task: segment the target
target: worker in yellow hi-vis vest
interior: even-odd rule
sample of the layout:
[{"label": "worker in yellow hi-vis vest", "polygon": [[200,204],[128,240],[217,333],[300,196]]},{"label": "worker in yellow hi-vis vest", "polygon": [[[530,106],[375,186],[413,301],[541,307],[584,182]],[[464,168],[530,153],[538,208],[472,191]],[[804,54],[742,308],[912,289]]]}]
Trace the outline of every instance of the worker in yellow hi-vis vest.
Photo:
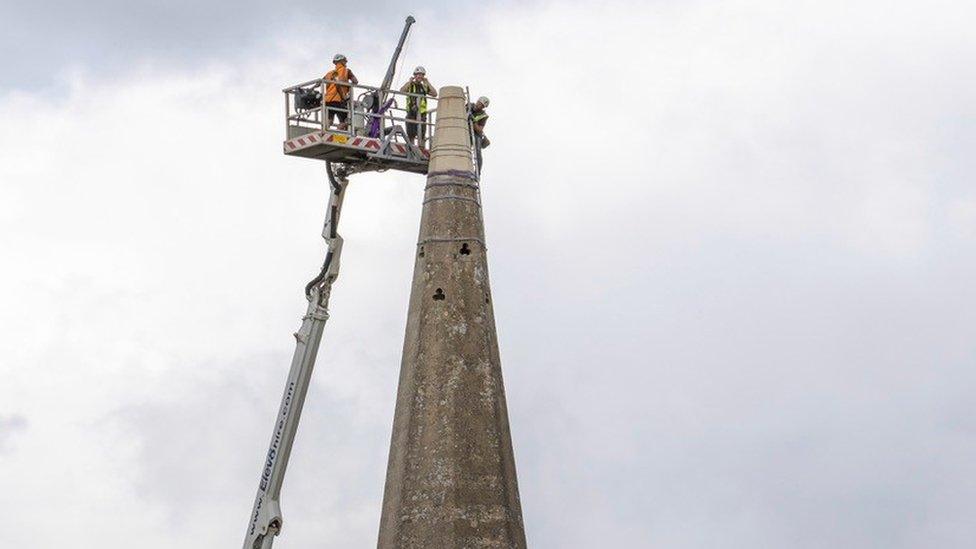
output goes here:
[{"label": "worker in yellow hi-vis vest", "polygon": [[427,115],[428,111],[427,96],[436,98],[437,94],[436,88],[426,79],[426,69],[422,66],[417,66],[411,79],[401,87],[400,92],[423,95],[422,97],[412,96],[407,96],[407,114],[406,129],[408,138],[412,143],[417,144],[417,138],[419,134],[419,146],[424,148],[427,131]]},{"label": "worker in yellow hi-vis vest", "polygon": [[484,133],[484,129],[490,115],[485,111],[489,104],[489,98],[485,96],[480,96],[476,102],[468,105],[469,117],[474,137],[474,146],[478,170],[479,174],[483,162],[482,149],[486,148],[491,144],[488,138]]},{"label": "worker in yellow hi-vis vest", "polygon": [[[333,123],[334,118],[338,118],[339,124],[338,129],[345,131],[348,127],[348,116],[351,109],[349,98],[351,91],[350,87],[335,83],[327,83],[325,96],[323,100],[326,108],[326,117],[330,127]],[[358,80],[351,70],[347,67],[347,58],[340,53],[334,56],[333,61],[335,68],[327,73],[324,78],[337,82],[349,82],[353,84],[358,84]]]}]

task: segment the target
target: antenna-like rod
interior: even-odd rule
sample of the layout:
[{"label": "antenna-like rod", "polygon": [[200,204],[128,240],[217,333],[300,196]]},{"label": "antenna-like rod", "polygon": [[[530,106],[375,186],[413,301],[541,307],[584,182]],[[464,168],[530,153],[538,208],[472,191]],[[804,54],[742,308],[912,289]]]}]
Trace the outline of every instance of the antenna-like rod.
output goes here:
[{"label": "antenna-like rod", "polygon": [[380,104],[384,104],[387,98],[388,92],[391,87],[395,73],[396,64],[400,55],[408,34],[411,25],[416,21],[413,16],[408,16],[405,21],[405,25],[383,81],[380,87],[381,91]]}]

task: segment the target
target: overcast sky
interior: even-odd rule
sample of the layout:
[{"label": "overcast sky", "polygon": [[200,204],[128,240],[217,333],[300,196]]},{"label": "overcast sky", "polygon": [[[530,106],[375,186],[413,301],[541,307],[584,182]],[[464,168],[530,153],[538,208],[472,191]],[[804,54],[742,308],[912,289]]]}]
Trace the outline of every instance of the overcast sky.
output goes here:
[{"label": "overcast sky", "polygon": [[[403,64],[424,64],[434,85],[461,84],[492,99],[483,187],[493,293],[528,542],[533,548],[804,549],[969,549],[976,538],[976,76],[975,6],[969,2],[734,1],[454,4],[414,10],[417,21]],[[44,549],[213,548],[240,545],[304,307],[302,289],[321,263],[326,182],[321,164],[282,156],[282,87],[320,76],[340,50],[363,82],[379,83],[407,9],[391,2],[368,9],[347,3],[151,2],[0,2],[0,494],[0,546]],[[423,186],[421,176],[389,173],[354,177],[340,230],[346,240],[340,280],[282,497],[286,528],[276,547],[344,549],[375,546]]]}]

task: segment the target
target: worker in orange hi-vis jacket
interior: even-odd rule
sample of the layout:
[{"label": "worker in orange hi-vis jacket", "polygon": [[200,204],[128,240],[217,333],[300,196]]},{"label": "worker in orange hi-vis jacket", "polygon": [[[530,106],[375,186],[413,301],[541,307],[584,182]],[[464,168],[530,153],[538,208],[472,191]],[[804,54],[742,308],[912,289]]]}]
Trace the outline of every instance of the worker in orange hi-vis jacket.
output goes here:
[{"label": "worker in orange hi-vis jacket", "polygon": [[[348,100],[351,93],[351,87],[329,82],[326,88],[326,93],[323,99],[326,107],[326,117],[330,127],[333,123],[334,118],[338,118],[339,124],[338,129],[343,130],[348,128],[348,118],[350,107]],[[340,82],[350,82],[358,85],[358,80],[351,70],[347,67],[347,58],[341,53],[334,56],[333,61],[335,68],[326,73],[324,79]]]}]

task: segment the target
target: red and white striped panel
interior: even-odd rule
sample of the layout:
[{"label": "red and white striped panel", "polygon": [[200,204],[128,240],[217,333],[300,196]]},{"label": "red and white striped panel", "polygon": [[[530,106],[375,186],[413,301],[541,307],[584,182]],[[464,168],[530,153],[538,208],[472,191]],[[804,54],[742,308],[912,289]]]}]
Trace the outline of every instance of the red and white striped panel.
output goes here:
[{"label": "red and white striped panel", "polygon": [[315,133],[311,133],[289,140],[284,143],[285,153],[290,152],[316,144],[320,143],[322,140],[319,134]]},{"label": "red and white striped panel", "polygon": [[[379,151],[382,143],[378,138],[360,137],[351,137],[346,134],[327,132],[323,133],[315,132],[291,139],[284,142],[284,153],[291,153],[308,147],[325,143],[332,145],[358,149],[365,151]],[[404,144],[393,143],[391,153],[407,157],[407,148]],[[423,151],[425,156],[429,156],[428,151]]]},{"label": "red and white striped panel", "polygon": [[363,137],[354,137],[350,139],[349,136],[342,134],[330,134],[327,135],[326,141],[341,145],[362,149],[368,149],[379,150],[380,146],[380,142],[379,139]]}]

